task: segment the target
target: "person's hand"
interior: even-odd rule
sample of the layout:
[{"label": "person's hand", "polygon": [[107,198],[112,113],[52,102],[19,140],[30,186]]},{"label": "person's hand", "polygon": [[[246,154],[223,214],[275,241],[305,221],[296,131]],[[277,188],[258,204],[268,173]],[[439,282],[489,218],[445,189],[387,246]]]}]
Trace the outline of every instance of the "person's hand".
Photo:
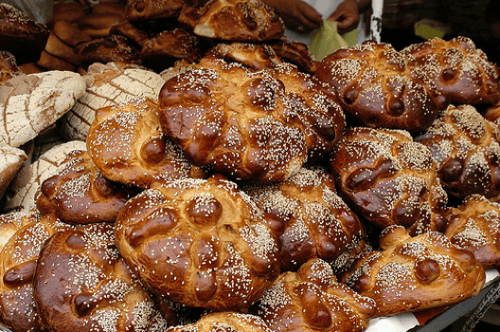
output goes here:
[{"label": "person's hand", "polygon": [[312,6],[300,0],[263,0],[263,2],[273,8],[282,19],[287,28],[298,32],[303,33],[319,28],[323,22],[322,15],[315,10]]},{"label": "person's hand", "polygon": [[337,29],[340,34],[343,34],[355,29],[358,25],[360,20],[359,6],[357,0],[344,0],[337,8],[327,19],[329,21],[337,21]]}]

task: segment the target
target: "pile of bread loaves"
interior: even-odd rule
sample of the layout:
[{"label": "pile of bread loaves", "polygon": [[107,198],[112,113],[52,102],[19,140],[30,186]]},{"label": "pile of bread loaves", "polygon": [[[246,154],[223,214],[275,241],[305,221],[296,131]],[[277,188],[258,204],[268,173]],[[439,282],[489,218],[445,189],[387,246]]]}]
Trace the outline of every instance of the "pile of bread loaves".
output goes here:
[{"label": "pile of bread loaves", "polygon": [[[260,0],[130,0],[126,2],[112,1],[55,1],[53,21],[43,26],[10,5],[0,4],[0,70],[0,325],[12,331],[99,331],[106,332],[145,331],[364,331],[373,318],[449,306],[478,294],[485,282],[485,270],[500,268],[500,109],[499,69],[469,38],[433,39],[397,51],[389,44],[371,41],[332,53],[319,63],[304,45],[284,39],[282,20]],[[28,42],[31,48],[25,58],[16,56]]]}]

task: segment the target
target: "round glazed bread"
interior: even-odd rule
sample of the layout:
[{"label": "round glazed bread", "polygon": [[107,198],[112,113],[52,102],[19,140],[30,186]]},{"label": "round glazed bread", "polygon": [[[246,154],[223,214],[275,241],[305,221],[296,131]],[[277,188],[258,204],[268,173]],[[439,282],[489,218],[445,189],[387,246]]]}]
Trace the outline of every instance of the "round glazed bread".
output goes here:
[{"label": "round glazed bread", "polygon": [[498,231],[500,227],[500,204],[491,201],[480,195],[474,194],[465,198],[461,205],[455,208],[450,209],[447,215],[448,223],[444,233],[456,247],[470,251],[486,270],[500,267],[500,232]]},{"label": "round glazed bread", "polygon": [[49,36],[49,29],[43,24],[38,23],[22,11],[6,3],[0,3],[0,45],[2,45],[2,51],[8,51],[15,56],[18,64],[37,61],[41,53]]},{"label": "round glazed bread", "polygon": [[346,284],[360,294],[374,299],[378,307],[377,317],[390,316],[403,313],[412,312],[454,304],[474,296],[478,294],[485,282],[485,270],[469,251],[455,247],[443,233],[431,231],[411,238],[402,226],[391,226],[384,230],[380,238],[380,251],[372,251],[359,258],[347,272],[339,276],[339,280]]},{"label": "round glazed bread", "polygon": [[374,317],[377,311],[377,307],[375,301],[368,297],[361,296],[345,285],[338,282],[329,264],[319,258],[315,258],[302,265],[297,272],[288,272],[282,273],[256,305],[256,312],[273,331],[290,332],[307,332],[311,331],[338,332],[361,332],[367,328],[370,318]]},{"label": "round glazed bread", "polygon": [[38,260],[33,278],[34,298],[39,314],[41,324],[44,329],[55,332],[114,331],[118,332],[137,331],[164,331],[169,323],[161,316],[158,306],[152,294],[147,291],[132,273],[118,252],[114,244],[113,224],[105,223],[96,223],[72,228],[66,231],[59,232],[50,238],[45,244]]},{"label": "round glazed bread", "polygon": [[340,107],[321,92],[317,81],[288,64],[282,64],[279,69],[268,69],[254,74],[239,63],[229,63],[214,57],[203,61],[203,67],[184,72],[168,80],[160,91],[159,100],[161,111],[161,124],[167,134],[185,153],[188,160],[196,166],[209,165],[213,170],[224,174],[232,178],[258,182],[274,182],[284,180],[295,174],[306,161],[317,158],[329,152],[341,137],[345,122],[344,116]]},{"label": "round glazed bread", "polygon": [[413,141],[412,136],[406,131],[386,129],[376,129],[364,127],[350,127],[346,131],[343,138],[330,156],[329,165],[344,199],[358,215],[381,229],[391,225],[402,225],[413,235],[424,232],[429,229],[441,231],[445,224],[444,215],[448,196],[441,186],[437,173],[437,165],[430,152],[425,145]]},{"label": "round glazed bread", "polygon": [[315,57],[309,50],[306,44],[301,43],[290,40],[285,38],[282,38],[277,40],[268,42],[269,44],[279,57],[286,61],[291,63],[297,66],[299,70],[308,73],[312,75],[316,72],[319,64]]},{"label": "round glazed bread", "polygon": [[256,42],[277,39],[283,36],[284,30],[284,26],[283,22],[273,9],[259,0],[209,0],[200,10],[193,28],[194,33],[199,36],[228,41],[239,41]]},{"label": "round glazed bread", "polygon": [[238,189],[235,183],[224,179],[220,175],[211,177],[207,180],[199,179],[178,180],[168,185],[146,190],[129,200],[118,216],[115,229],[117,247],[127,263],[149,289],[167,299],[191,307],[199,307],[221,311],[238,311],[247,309],[257,301],[270,284],[279,275],[278,244],[264,218],[263,212],[255,206],[249,197]]},{"label": "round glazed bread", "polygon": [[35,307],[33,281],[34,274],[39,255],[46,240],[55,233],[70,228],[70,226],[62,222],[54,215],[46,215],[40,219],[36,218],[32,218],[31,222],[22,227],[13,234],[0,253],[0,314],[5,325],[15,332],[28,331],[41,331],[39,320],[39,310]]},{"label": "round glazed bread", "polygon": [[457,107],[450,105],[439,117],[426,132],[415,138],[416,141],[426,146],[430,151],[438,166],[438,175],[443,187],[448,195],[461,199],[472,194],[480,194],[495,201],[500,199],[500,130],[497,125],[487,120],[472,105],[461,105]]},{"label": "round glazed bread", "polygon": [[333,176],[320,166],[312,168],[302,168],[297,174],[280,183],[244,185],[241,187],[256,203],[263,210],[273,216],[273,220],[280,221],[284,226],[280,235],[280,263],[283,270],[296,270],[310,259],[318,257],[331,264],[336,273],[345,268],[364,250],[368,250],[368,246],[364,240],[366,235],[358,218],[337,194]]},{"label": "round glazed bread", "polygon": [[345,49],[341,49],[327,56],[319,64],[314,77],[327,84],[326,90],[337,98],[347,117],[357,125],[362,125],[375,128],[380,127],[394,129],[402,129],[411,132],[417,132],[425,129],[430,126],[439,113],[447,104],[446,98],[439,93],[433,83],[424,71],[417,66],[412,66],[404,56],[387,43],[377,43],[370,39],[362,44]]},{"label": "round glazed bread", "polygon": [[136,65],[129,65],[119,66],[114,62],[109,62],[105,64],[99,63],[95,63],[89,66],[87,72],[83,77],[86,83],[86,88],[85,92],[76,102],[72,109],[66,113],[58,122],[58,126],[67,140],[80,140],[85,141],[88,133],[89,127],[95,119],[95,113],[98,109],[109,106],[123,104],[129,100],[136,99],[147,98],[156,101],[158,98],[159,92],[165,81],[159,75],[152,71],[140,67]]},{"label": "round glazed bread", "polygon": [[183,153],[163,132],[159,120],[159,110],[156,102],[145,98],[132,100],[120,105],[104,107],[96,111],[94,121],[89,129],[86,142],[88,150],[93,162],[103,175],[109,180],[142,188],[149,188],[156,182],[166,182],[189,177],[191,168]]},{"label": "round glazed bread", "polygon": [[214,312],[205,315],[196,322],[195,323],[179,326],[174,326],[169,328],[164,332],[190,332],[194,331],[199,332],[217,332],[221,331],[240,332],[272,332],[272,330],[263,322],[261,318],[253,315],[234,312]]},{"label": "round glazed bread", "polygon": [[402,50],[402,54],[419,67],[428,75],[439,92],[448,99],[451,104],[467,104],[471,105],[484,104],[494,104],[500,100],[499,79],[499,70],[497,65],[489,61],[487,56],[482,50],[478,49],[470,38],[459,36],[448,41],[438,38],[434,38],[424,42],[413,44]]},{"label": "round glazed bread", "polygon": [[16,211],[5,213],[0,215],[0,253],[4,247],[13,235],[22,227],[30,223],[39,221],[41,217],[40,213],[34,209],[30,211],[22,211],[20,212]]},{"label": "round glazed bread", "polygon": [[111,181],[102,175],[86,151],[77,150],[69,153],[66,159],[54,175],[44,180],[35,198],[38,209],[42,214],[53,213],[66,223],[75,224],[84,224],[100,222],[114,222],[121,208],[125,205],[126,201],[137,192],[133,189]]}]

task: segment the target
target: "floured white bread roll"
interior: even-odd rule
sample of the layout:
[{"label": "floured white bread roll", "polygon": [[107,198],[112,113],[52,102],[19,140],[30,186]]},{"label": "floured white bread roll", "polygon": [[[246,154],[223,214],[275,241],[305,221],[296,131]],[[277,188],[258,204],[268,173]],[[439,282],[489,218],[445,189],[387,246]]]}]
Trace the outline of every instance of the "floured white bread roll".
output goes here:
[{"label": "floured white bread roll", "polygon": [[256,203],[263,210],[273,216],[273,220],[279,221],[284,225],[280,235],[280,263],[283,270],[295,270],[312,258],[318,257],[332,264],[336,273],[345,268],[362,252],[371,248],[366,242],[366,235],[358,218],[342,199],[336,193],[334,177],[323,168],[319,167],[313,168],[302,168],[297,174],[286,180],[278,183],[245,185],[241,187]]},{"label": "floured white bread roll", "polygon": [[24,210],[36,209],[35,198],[36,193],[43,181],[54,174],[58,168],[66,158],[67,154],[71,151],[76,150],[86,150],[85,142],[79,141],[71,141],[54,147],[46,152],[37,160],[32,163],[21,168],[4,195],[3,211]]},{"label": "floured white bread roll", "polygon": [[85,91],[86,83],[80,74],[68,71],[50,71],[41,73],[15,76],[0,87],[0,107],[4,110],[0,119],[0,144],[18,147],[32,139],[45,129],[56,122],[59,118],[72,108],[78,98],[82,96]]},{"label": "floured white bread roll", "polygon": [[339,280],[355,290],[360,294],[374,299],[378,307],[377,317],[390,316],[402,313],[414,312],[454,304],[477,295],[485,283],[485,270],[469,251],[454,246],[445,235],[439,232],[431,231],[411,238],[402,226],[390,226],[383,231],[380,238],[380,250],[370,252],[359,258],[346,273],[339,275]]},{"label": "floured white bread roll", "polygon": [[87,138],[87,147],[93,162],[103,175],[112,181],[147,189],[157,182],[169,182],[180,179],[190,177],[192,167],[185,157],[183,151],[166,136],[161,127],[159,120],[159,110],[156,102],[145,98],[143,99],[131,100],[117,106],[110,106],[102,108],[96,111],[94,121],[91,125]]},{"label": "floured white bread roll", "polygon": [[114,243],[113,223],[96,223],[98,224],[83,225],[57,233],[46,242],[40,254],[33,279],[34,297],[39,313],[41,325],[44,329],[56,332],[81,331],[103,331],[126,332],[134,331],[155,332],[164,331],[170,323],[161,316],[158,304],[152,294],[146,290],[121,257]]},{"label": "floured white bread roll", "polygon": [[39,254],[46,240],[54,234],[60,231],[70,228],[71,226],[62,222],[54,215],[46,215],[39,220],[36,218],[13,234],[0,253],[0,314],[5,325],[15,332],[40,331],[38,311],[35,305],[33,294],[33,279]]},{"label": "floured white bread roll", "polygon": [[360,332],[365,330],[377,311],[377,306],[374,300],[368,297],[361,296],[344,284],[338,282],[329,264],[318,258],[310,260],[301,266],[297,272],[286,272],[281,274],[256,305],[256,312],[273,331],[288,332],[311,332],[315,331],[332,332]]},{"label": "floured white bread roll", "polygon": [[260,317],[248,314],[233,312],[214,312],[203,316],[203,317],[194,323],[183,326],[177,326],[171,327],[165,332],[227,332],[273,332],[264,322]]},{"label": "floured white bread roll", "polygon": [[28,158],[24,150],[8,146],[0,146],[0,199],[2,198],[9,185],[23,165]]},{"label": "floured white bread roll", "polygon": [[126,102],[132,99],[147,98],[157,101],[159,92],[165,81],[159,74],[142,68],[130,68],[130,66],[122,67],[118,67],[109,62],[107,65],[97,63],[92,65],[88,69],[87,74],[83,76],[87,84],[86,90],[82,97],[77,100],[74,106],[58,123],[66,139],[71,140],[85,140],[90,126],[94,120],[95,116],[95,111],[103,107],[118,105]]},{"label": "floured white bread roll", "polygon": [[455,246],[470,251],[486,270],[500,267],[500,204],[496,202],[492,202],[481,195],[474,194],[465,198],[460,206],[451,209],[447,215],[447,226],[444,233]]},{"label": "floured white bread roll", "polygon": [[193,28],[195,34],[201,36],[215,39],[235,41],[261,41],[277,39],[283,36],[284,30],[284,23],[271,7],[258,0],[210,0],[200,9],[199,14]]},{"label": "floured white bread roll", "polygon": [[145,190],[128,201],[117,218],[115,230],[117,247],[129,266],[139,277],[147,288],[169,300],[193,307],[199,307],[221,311],[241,311],[247,309],[257,301],[270,284],[279,275],[278,250],[278,243],[264,219],[264,214],[247,195],[238,189],[236,184],[218,175],[211,177],[207,180],[199,179],[178,180],[168,185]]}]

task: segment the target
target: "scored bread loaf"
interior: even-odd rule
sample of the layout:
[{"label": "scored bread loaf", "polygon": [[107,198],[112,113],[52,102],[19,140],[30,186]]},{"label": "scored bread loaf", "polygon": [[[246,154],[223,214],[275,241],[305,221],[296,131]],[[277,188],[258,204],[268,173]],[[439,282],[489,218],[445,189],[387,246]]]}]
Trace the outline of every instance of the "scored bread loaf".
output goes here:
[{"label": "scored bread loaf", "polygon": [[256,305],[255,311],[273,331],[290,332],[310,332],[314,331],[335,332],[360,332],[365,330],[377,311],[377,305],[373,299],[360,295],[342,283],[338,282],[329,264],[318,258],[313,258],[302,265],[297,272],[289,271],[281,274]]},{"label": "scored bread loaf", "polygon": [[348,271],[339,276],[339,280],[355,290],[361,295],[373,298],[378,306],[377,317],[388,316],[450,305],[454,304],[477,295],[485,283],[485,270],[469,251],[455,247],[443,233],[433,231],[429,231],[414,237],[410,237],[404,227],[395,225],[387,228],[382,232],[380,239],[380,250],[370,252],[359,258]]},{"label": "scored bread loaf", "polygon": [[145,190],[128,201],[117,218],[115,230],[117,247],[128,264],[141,280],[147,288],[167,299],[191,307],[198,307],[222,311],[244,311],[257,301],[270,284],[279,275],[278,250],[278,243],[266,221],[263,213],[248,196],[239,190],[234,182],[229,181],[219,175],[206,179],[194,179],[178,180],[167,185]]},{"label": "scored bread loaf", "polygon": [[391,225],[402,225],[413,235],[422,233],[429,229],[438,231],[442,230],[445,224],[445,214],[448,197],[441,185],[437,173],[437,165],[428,148],[424,145],[414,141],[411,135],[406,131],[380,128],[376,129],[365,127],[348,127],[342,139],[331,154],[329,162],[330,170],[334,175],[341,194],[351,208],[362,218],[381,229]]}]

